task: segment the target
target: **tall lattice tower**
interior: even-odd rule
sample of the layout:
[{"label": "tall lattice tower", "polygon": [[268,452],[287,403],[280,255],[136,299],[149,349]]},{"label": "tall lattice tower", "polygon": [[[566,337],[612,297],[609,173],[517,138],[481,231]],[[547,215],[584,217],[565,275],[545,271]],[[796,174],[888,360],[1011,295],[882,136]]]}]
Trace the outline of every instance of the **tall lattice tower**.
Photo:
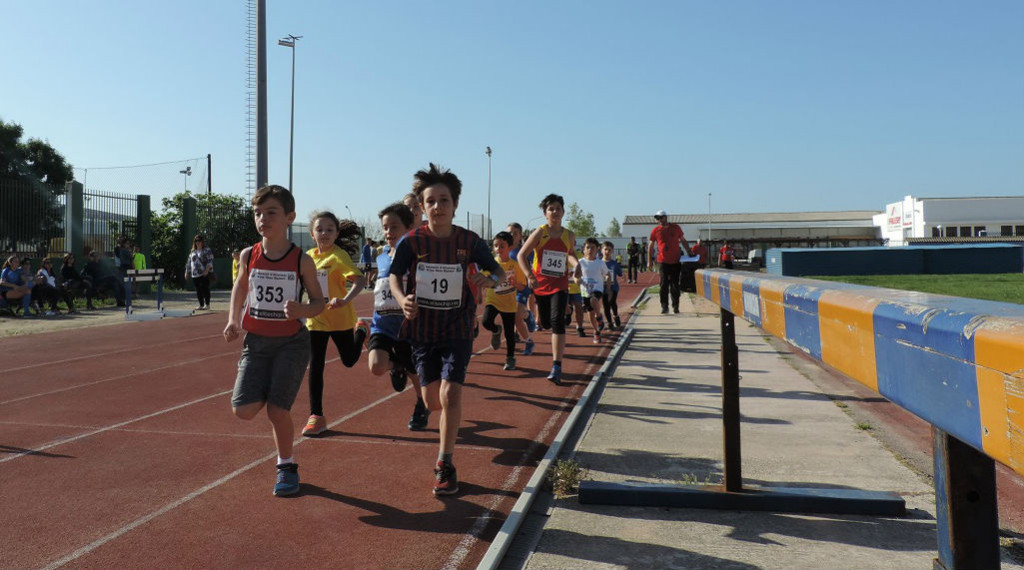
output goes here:
[{"label": "tall lattice tower", "polygon": [[246,77],[245,81],[246,145],[245,174],[246,192],[249,199],[256,191],[256,167],[257,93],[257,0],[245,0],[246,13],[245,22],[245,61]]}]

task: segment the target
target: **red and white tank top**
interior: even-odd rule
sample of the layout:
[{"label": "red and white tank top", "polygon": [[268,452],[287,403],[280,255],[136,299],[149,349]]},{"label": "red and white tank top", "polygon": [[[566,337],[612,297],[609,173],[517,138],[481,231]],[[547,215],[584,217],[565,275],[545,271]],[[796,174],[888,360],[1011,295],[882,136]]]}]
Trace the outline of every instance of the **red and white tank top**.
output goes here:
[{"label": "red and white tank top", "polygon": [[537,287],[533,290],[536,294],[547,295],[567,290],[569,286],[568,273],[568,262],[567,258],[570,250],[570,243],[569,230],[563,227],[558,238],[553,238],[547,225],[540,226],[541,237],[535,250],[532,269],[537,281]]},{"label": "red and white tank top", "polygon": [[301,300],[302,284],[299,271],[302,251],[292,243],[282,258],[275,260],[266,256],[260,241],[252,247],[247,265],[249,278],[245,311],[243,315],[242,325],[245,330],[262,336],[275,337],[291,336],[297,333],[303,325],[301,320],[289,319],[285,316],[284,305],[287,300]]}]

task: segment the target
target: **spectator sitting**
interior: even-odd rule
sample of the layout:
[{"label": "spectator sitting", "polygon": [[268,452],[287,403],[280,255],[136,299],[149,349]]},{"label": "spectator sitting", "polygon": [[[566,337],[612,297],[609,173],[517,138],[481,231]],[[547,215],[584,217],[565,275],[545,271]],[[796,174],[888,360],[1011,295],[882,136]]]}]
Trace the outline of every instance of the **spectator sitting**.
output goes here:
[{"label": "spectator sitting", "polygon": [[0,273],[0,295],[8,304],[13,304],[13,301],[20,299],[22,307],[22,317],[29,317],[33,315],[30,310],[31,304],[31,288],[27,285],[22,283],[21,269],[17,255],[11,255],[6,261]]},{"label": "spectator sitting", "polygon": [[64,287],[62,283],[57,281],[52,269],[52,262],[49,258],[44,258],[40,269],[37,273],[37,283],[34,288],[34,292],[37,298],[37,303],[41,303],[44,299],[50,303],[51,311],[55,314],[59,314],[59,310],[57,305],[58,301],[63,299],[67,306],[69,315],[70,314],[79,312],[74,308],[74,303],[72,295]]},{"label": "spectator sitting", "polygon": [[111,269],[105,266],[101,261],[97,251],[91,251],[89,257],[83,275],[87,276],[92,282],[97,291],[105,288],[114,294],[118,307],[125,307],[125,294],[122,281],[113,273]]},{"label": "spectator sitting", "polygon": [[95,309],[92,299],[95,294],[95,288],[91,280],[87,277],[81,275],[74,267],[74,258],[73,254],[69,253],[63,257],[63,266],[61,272],[61,279],[64,289],[73,300],[72,294],[85,295],[87,304],[87,309],[91,310]]}]

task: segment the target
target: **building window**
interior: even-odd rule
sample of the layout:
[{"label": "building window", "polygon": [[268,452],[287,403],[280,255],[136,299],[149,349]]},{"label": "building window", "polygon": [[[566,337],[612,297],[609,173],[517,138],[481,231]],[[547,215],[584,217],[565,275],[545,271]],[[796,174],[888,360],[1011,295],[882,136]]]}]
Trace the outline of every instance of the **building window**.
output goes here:
[{"label": "building window", "polygon": [[974,229],[974,235],[977,237],[983,237],[987,236],[987,230],[986,226],[975,226]]},{"label": "building window", "polygon": [[970,237],[972,234],[972,230],[971,226],[961,226],[960,229],[960,237]]},{"label": "building window", "polygon": [[1024,226],[1020,225],[1016,225],[1018,226],[1015,226],[1015,234],[1016,236],[1020,236],[1024,235]]},{"label": "building window", "polygon": [[945,228],[945,236],[948,237],[957,237],[958,235],[957,227],[955,226],[952,226]]},{"label": "building window", "polygon": [[1009,225],[1001,225],[1000,235],[1005,237],[1013,235],[1013,226]]},{"label": "building window", "polygon": [[932,237],[941,237],[941,231],[939,227],[933,227],[932,230]]}]

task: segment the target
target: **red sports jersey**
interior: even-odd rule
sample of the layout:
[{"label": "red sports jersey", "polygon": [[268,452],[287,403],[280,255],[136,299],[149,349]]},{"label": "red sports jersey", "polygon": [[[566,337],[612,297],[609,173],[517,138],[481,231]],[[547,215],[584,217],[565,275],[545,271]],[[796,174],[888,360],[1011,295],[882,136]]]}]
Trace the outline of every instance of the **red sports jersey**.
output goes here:
[{"label": "red sports jersey", "polygon": [[299,271],[302,251],[293,244],[281,259],[273,260],[264,254],[261,241],[253,246],[249,257],[247,269],[249,277],[247,298],[242,323],[243,329],[258,335],[272,337],[281,337],[295,335],[303,325],[302,320],[288,319],[284,313],[284,302],[288,300],[300,300],[302,285]]}]

